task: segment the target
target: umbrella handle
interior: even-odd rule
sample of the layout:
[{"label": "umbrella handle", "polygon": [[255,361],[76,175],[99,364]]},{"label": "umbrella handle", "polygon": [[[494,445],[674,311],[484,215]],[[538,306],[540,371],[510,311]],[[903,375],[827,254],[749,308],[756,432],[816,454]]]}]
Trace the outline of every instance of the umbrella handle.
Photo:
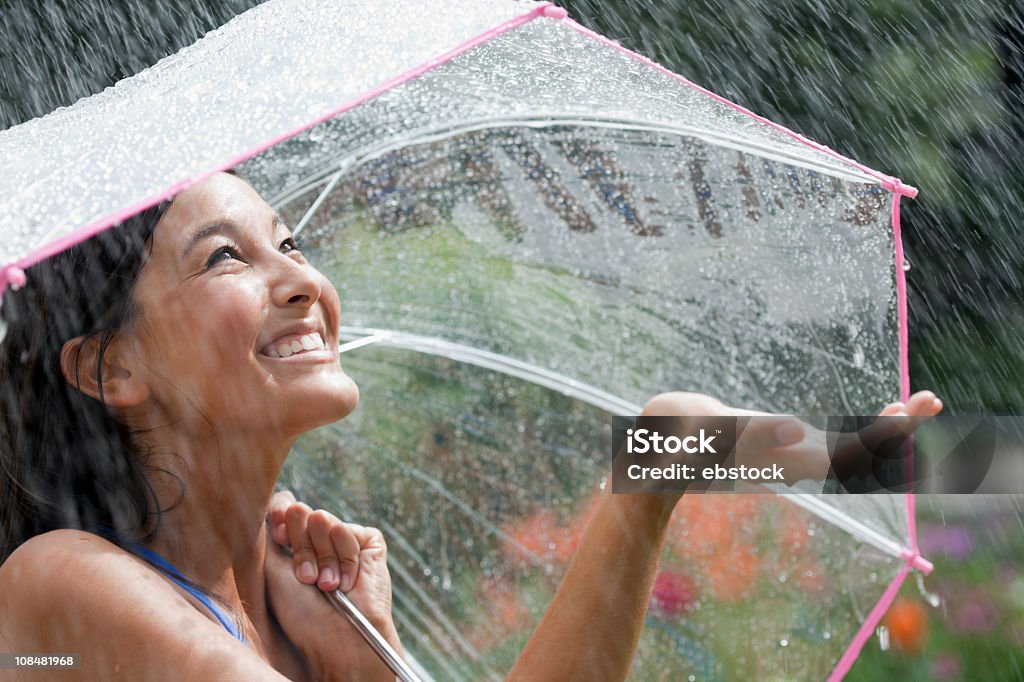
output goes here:
[{"label": "umbrella handle", "polygon": [[400,682],[423,682],[366,618],[349,598],[338,589],[333,592],[325,594],[331,604],[351,622],[366,642],[395,675]]}]

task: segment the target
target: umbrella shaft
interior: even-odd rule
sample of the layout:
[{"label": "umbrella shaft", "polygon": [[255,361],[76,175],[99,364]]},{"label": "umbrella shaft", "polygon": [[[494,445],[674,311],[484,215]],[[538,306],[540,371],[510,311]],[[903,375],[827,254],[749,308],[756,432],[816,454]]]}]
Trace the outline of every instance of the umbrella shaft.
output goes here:
[{"label": "umbrella shaft", "polygon": [[328,595],[329,601],[350,621],[367,643],[396,676],[402,682],[422,682],[419,678],[376,629],[370,623],[347,596],[338,589]]}]

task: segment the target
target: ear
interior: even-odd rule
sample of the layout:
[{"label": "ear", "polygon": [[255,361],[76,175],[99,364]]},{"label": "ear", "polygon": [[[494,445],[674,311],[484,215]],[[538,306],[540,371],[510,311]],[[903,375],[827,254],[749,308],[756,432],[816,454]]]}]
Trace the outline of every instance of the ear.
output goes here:
[{"label": "ear", "polygon": [[[109,406],[121,408],[133,407],[142,404],[150,397],[150,389],[147,383],[131,370],[123,355],[123,349],[117,340],[111,341],[101,354],[100,340],[94,336],[73,338],[63,345],[60,356],[61,369],[66,381],[81,392]],[[98,376],[98,369],[102,369],[102,394]]]}]

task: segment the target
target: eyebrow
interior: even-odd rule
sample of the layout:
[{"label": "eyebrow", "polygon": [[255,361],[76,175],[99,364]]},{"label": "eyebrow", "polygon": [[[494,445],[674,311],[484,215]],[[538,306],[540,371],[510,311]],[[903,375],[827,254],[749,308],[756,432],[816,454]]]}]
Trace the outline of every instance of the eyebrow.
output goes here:
[{"label": "eyebrow", "polygon": [[[236,233],[236,228],[229,223],[219,222],[214,222],[199,229],[192,235],[183,250],[182,255],[182,260],[187,259],[201,241],[212,236],[229,233]],[[288,227],[279,215],[274,214],[271,224],[273,229],[280,227]]]}]

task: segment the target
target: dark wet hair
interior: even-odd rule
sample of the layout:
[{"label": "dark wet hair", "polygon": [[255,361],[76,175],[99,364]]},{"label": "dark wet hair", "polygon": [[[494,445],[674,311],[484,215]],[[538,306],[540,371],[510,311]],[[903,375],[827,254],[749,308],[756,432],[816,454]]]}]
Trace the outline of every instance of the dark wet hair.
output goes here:
[{"label": "dark wet hair", "polygon": [[146,477],[146,452],[141,452],[136,439],[110,415],[103,403],[84,394],[64,378],[60,360],[63,344],[78,336],[94,338],[100,347],[95,379],[102,390],[102,355],[118,333],[137,317],[133,293],[157,224],[169,205],[169,200],[140,213],[121,224],[26,270],[27,282],[19,291],[7,290],[0,305],[0,323],[6,324],[6,335],[0,343],[0,564],[25,540],[54,529],[108,530],[113,536],[134,542],[148,542],[155,533],[160,518],[156,497]]}]

